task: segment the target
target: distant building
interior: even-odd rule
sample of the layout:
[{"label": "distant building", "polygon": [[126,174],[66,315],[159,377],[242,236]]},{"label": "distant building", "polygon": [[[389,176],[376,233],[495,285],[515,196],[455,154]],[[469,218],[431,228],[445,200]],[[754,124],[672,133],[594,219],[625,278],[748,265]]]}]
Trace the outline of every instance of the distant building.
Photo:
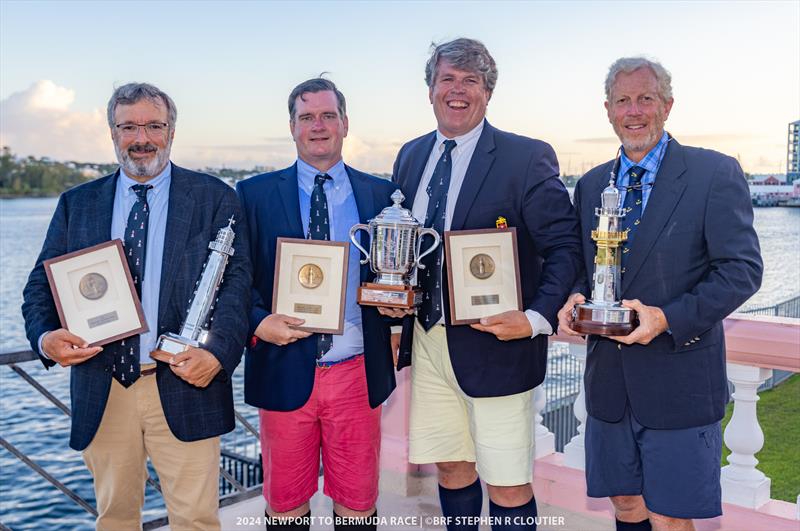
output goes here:
[{"label": "distant building", "polygon": [[764,185],[769,186],[784,185],[788,184],[786,175],[776,174],[753,174],[750,178],[750,185]]},{"label": "distant building", "polygon": [[800,178],[800,120],[796,120],[788,125],[787,154],[787,182],[791,183]]}]

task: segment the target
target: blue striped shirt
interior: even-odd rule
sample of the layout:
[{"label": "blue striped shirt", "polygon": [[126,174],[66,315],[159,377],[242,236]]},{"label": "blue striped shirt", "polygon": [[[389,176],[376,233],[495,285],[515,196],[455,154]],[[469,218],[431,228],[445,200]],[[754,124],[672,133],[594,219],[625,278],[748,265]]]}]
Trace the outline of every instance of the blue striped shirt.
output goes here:
[{"label": "blue striped shirt", "polygon": [[625,188],[629,183],[629,177],[627,173],[630,168],[634,166],[638,166],[644,169],[645,173],[641,180],[642,184],[642,213],[646,209],[649,198],[659,169],[664,157],[669,140],[669,136],[665,131],[656,145],[645,155],[641,161],[635,163],[626,156],[623,147],[620,159],[620,169],[619,167],[616,186],[620,189],[620,205],[624,204],[626,192]]}]

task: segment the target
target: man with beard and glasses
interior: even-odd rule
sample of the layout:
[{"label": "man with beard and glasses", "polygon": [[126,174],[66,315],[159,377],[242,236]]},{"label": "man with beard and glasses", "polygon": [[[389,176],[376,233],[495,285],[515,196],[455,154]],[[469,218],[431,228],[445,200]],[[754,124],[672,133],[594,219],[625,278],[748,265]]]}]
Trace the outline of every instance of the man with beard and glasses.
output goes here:
[{"label": "man with beard and glasses", "polygon": [[[176,356],[172,364],[153,361],[149,355],[161,333],[179,330],[208,252],[208,245],[230,218],[243,219],[235,192],[218,179],[178,167],[169,161],[177,111],[171,97],[150,84],[132,83],[116,88],[108,104],[108,123],[120,167],[115,173],[71,189],[61,194],[39,257],[24,290],[23,312],[28,339],[47,369],[56,364],[71,368],[72,427],[69,446],[82,452],[94,480],[98,515],[96,525],[99,530],[140,529],[148,456],[159,477],[172,529],[219,529],[218,506],[220,435],[235,428],[231,377],[242,356],[245,341],[251,277],[246,231],[237,230],[234,246],[216,302],[208,340],[199,348],[192,348]],[[89,347],[84,340],[61,327],[43,266],[44,260],[111,240],[122,239],[149,331],[99,347]]]},{"label": "man with beard and glasses", "polygon": [[596,209],[613,170],[625,215],[622,228],[629,230],[622,249],[621,288],[622,304],[638,313],[639,324],[630,335],[620,337],[588,336],[585,385],[588,416],[585,431],[587,491],[590,497],[610,497],[615,508],[618,530],[693,530],[692,518],[711,518],[721,514],[720,464],[721,454],[721,423],[728,397],[723,319],[747,300],[761,286],[762,264],[749,193],[742,170],[735,159],[714,151],[681,145],[663,129],[673,104],[670,74],[658,63],[639,57],[619,59],[611,66],[605,83],[607,116],[622,144],[619,157],[589,171],[576,186],[574,200],[581,222],[585,273],[559,314],[559,328],[562,334],[577,335],[569,328],[574,305],[586,301],[596,248],[590,234],[597,226]]}]

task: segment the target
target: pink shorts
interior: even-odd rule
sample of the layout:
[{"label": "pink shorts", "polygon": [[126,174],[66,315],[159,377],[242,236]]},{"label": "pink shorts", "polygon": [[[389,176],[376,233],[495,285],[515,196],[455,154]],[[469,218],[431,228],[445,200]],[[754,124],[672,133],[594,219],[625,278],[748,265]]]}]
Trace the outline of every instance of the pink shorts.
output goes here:
[{"label": "pink shorts", "polygon": [[286,412],[260,410],[260,433],[264,473],[263,494],[272,511],[280,513],[289,511],[306,503],[317,492],[321,452],[324,475],[324,493],[337,503],[353,510],[366,511],[375,505],[378,494],[381,406],[371,409],[369,404],[363,355],[328,368],[317,367],[312,392],[306,404],[297,410]]}]

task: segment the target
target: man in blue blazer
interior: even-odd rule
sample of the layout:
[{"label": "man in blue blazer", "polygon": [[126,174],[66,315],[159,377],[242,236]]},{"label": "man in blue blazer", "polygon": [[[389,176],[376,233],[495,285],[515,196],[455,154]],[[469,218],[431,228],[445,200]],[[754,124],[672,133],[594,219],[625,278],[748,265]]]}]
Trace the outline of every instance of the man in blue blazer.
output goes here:
[{"label": "man in blue blazer", "polygon": [[575,204],[580,216],[586,276],[559,314],[561,333],[576,334],[568,328],[573,306],[589,296],[596,246],[589,235],[598,223],[594,213],[613,170],[625,212],[624,227],[630,229],[622,251],[621,293],[624,305],[637,311],[640,325],[625,337],[588,336],[585,382],[588,417],[586,425],[586,467],[588,496],[610,497],[616,509],[617,529],[693,529],[692,518],[708,518],[721,515],[720,486],[721,426],[728,397],[725,367],[726,352],[722,320],[758,290],[763,270],[747,185],[739,164],[732,158],[711,150],[683,146],[663,130],[673,103],[670,74],[659,63],[636,57],[619,59],[611,66],[606,81],[606,107],[609,119],[622,143],[619,157],[587,172],[575,188]]},{"label": "man in blue blazer", "polygon": [[[245,356],[245,401],[260,408],[261,439],[264,470],[264,494],[268,507],[267,528],[278,529],[294,526],[308,529],[310,521],[309,500],[317,489],[320,453],[322,457],[326,495],[333,498],[337,529],[351,520],[338,518],[374,516],[378,484],[381,406],[395,386],[388,321],[383,319],[375,308],[358,306],[355,293],[361,282],[373,279],[368,266],[359,265],[359,252],[351,244],[346,266],[347,276],[343,335],[313,334],[297,328],[305,322],[300,315],[290,316],[271,312],[276,262],[277,237],[348,241],[351,226],[368,221],[391,203],[390,196],[397,187],[390,182],[358,171],[342,163],[342,144],[349,128],[344,95],[327,79],[317,78],[303,82],[293,89],[288,100],[290,127],[297,149],[297,162],[286,169],[253,177],[239,183],[237,189],[247,217],[254,268],[253,304],[249,323],[254,336]],[[367,520],[366,529],[375,529],[374,520]]]},{"label": "man in blue blazer", "polygon": [[[242,218],[236,193],[217,178],[180,168],[168,161],[175,130],[176,108],[169,96],[150,84],[132,83],[117,88],[108,104],[108,120],[120,167],[116,172],[62,193],[39,257],[24,290],[23,312],[28,340],[47,368],[57,364],[71,367],[72,428],[69,446],[82,452],[94,479],[98,513],[97,529],[140,529],[146,477],[146,460],[148,456],[158,473],[171,527],[178,529],[218,529],[219,436],[235,428],[231,377],[241,358],[248,326],[241,316],[247,311],[251,278],[246,234],[239,230],[215,308],[208,339],[201,348],[192,348],[176,357],[174,364],[156,363],[149,357],[161,332],[178,332],[208,253],[208,245],[231,216]],[[42,261],[116,238],[123,240],[136,289],[140,295],[148,332],[99,347],[93,347],[61,327]]]},{"label": "man in blue blazer", "polygon": [[[410,460],[414,463],[437,463],[442,513],[449,518],[448,529],[477,529],[478,525],[458,525],[455,517],[476,517],[481,513],[482,491],[478,475],[487,482],[494,529],[528,528],[537,512],[532,490],[532,391],[545,377],[548,337],[557,327],[556,315],[569,293],[579,268],[579,240],[576,217],[561,179],[554,150],[544,142],[498,130],[485,120],[486,109],[497,79],[495,62],[482,43],[469,39],[459,39],[435,46],[425,69],[429,95],[437,121],[437,130],[403,145],[395,162],[393,179],[400,186],[415,217],[436,230],[493,229],[501,216],[516,229],[524,311],[508,311],[469,326],[451,326],[446,277],[442,248],[433,254],[419,280],[426,297],[415,316],[405,318],[403,343],[408,343],[408,332],[413,332],[412,394],[410,418]],[[385,313],[397,317],[399,312],[383,309]]]}]

